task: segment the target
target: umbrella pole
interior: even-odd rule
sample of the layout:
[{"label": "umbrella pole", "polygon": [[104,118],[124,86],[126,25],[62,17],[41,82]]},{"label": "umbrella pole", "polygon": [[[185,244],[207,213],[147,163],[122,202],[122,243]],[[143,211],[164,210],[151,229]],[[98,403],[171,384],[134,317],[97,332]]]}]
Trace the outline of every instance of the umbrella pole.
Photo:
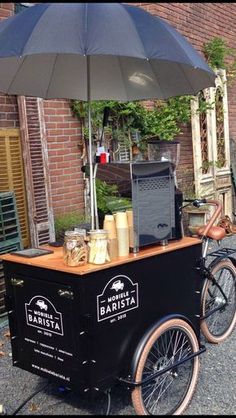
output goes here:
[{"label": "umbrella pole", "polygon": [[94,207],[95,219],[95,223],[96,229],[99,229],[99,221],[98,214],[97,203],[96,186],[96,177],[98,165],[96,162],[94,169],[93,176],[94,198]]},{"label": "umbrella pole", "polygon": [[87,56],[87,90],[88,110],[88,118],[89,138],[89,158],[90,178],[90,201],[91,221],[91,230],[95,229],[94,220],[94,193],[95,191],[93,185],[93,168],[92,147],[92,130],[91,109],[91,105],[90,84],[90,56]]}]

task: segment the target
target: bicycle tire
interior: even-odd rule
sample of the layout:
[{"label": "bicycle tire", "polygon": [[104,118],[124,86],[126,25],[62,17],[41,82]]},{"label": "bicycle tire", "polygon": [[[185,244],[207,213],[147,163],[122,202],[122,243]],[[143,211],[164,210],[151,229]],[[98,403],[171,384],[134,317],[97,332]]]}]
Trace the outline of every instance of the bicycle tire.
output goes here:
[{"label": "bicycle tire", "polygon": [[218,284],[220,284],[228,300],[226,306],[218,310],[208,317],[204,318],[204,316],[208,314],[210,310],[217,308],[217,305],[224,303],[224,298],[219,289],[211,279],[207,279],[203,287],[202,293],[201,304],[202,317],[201,324],[201,331],[208,342],[215,344],[225,341],[232,333],[236,323],[236,268],[230,260],[222,260],[214,265],[211,272]]},{"label": "bicycle tire", "polygon": [[[131,395],[133,406],[137,415],[180,415],[186,408],[191,400],[197,383],[200,365],[199,356],[195,357],[168,371],[147,384],[135,387]],[[165,322],[154,330],[148,339],[140,355],[134,375],[135,382],[139,382],[156,371],[162,369],[172,363],[178,361],[182,358],[199,350],[199,344],[195,333],[190,325],[182,319],[175,318]],[[173,345],[172,336],[175,342]],[[166,347],[166,352],[163,351]]]}]

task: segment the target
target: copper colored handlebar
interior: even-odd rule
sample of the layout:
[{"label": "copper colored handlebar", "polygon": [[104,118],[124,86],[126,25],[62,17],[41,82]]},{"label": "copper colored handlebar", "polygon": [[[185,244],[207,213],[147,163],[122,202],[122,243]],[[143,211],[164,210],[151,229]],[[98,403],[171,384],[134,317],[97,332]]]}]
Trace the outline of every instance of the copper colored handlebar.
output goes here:
[{"label": "copper colored handlebar", "polygon": [[213,225],[215,221],[222,211],[223,206],[222,205],[220,201],[214,200],[206,200],[206,204],[209,205],[216,206],[216,208],[208,223],[207,223],[203,232],[202,235],[205,236],[209,233],[208,232]]}]

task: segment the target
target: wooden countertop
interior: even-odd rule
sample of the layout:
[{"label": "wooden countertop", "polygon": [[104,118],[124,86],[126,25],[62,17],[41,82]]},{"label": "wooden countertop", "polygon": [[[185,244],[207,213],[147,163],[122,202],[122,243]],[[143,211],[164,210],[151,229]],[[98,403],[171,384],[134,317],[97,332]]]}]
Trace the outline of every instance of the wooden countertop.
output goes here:
[{"label": "wooden countertop", "polygon": [[150,247],[142,249],[136,254],[131,253],[127,256],[118,258],[110,262],[100,265],[96,265],[87,263],[86,265],[77,267],[69,267],[64,264],[63,259],[63,251],[61,247],[57,248],[46,245],[42,246],[41,248],[49,249],[54,251],[54,253],[33,258],[28,258],[9,254],[1,254],[0,259],[8,262],[12,262],[32,266],[54,270],[81,276],[108,268],[132,262],[149,257],[166,253],[201,243],[201,239],[189,237],[185,237],[177,241],[169,241],[168,245],[164,246],[160,245],[154,245]]}]

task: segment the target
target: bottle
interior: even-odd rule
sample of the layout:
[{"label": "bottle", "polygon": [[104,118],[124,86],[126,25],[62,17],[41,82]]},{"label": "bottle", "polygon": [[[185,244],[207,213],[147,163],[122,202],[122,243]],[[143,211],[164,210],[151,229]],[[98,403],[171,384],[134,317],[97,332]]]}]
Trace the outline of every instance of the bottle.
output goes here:
[{"label": "bottle", "polygon": [[68,266],[79,266],[84,265],[87,263],[87,259],[88,253],[87,246],[84,240],[84,236],[76,231],[66,231],[65,234],[63,248],[63,257],[64,263]]}]

